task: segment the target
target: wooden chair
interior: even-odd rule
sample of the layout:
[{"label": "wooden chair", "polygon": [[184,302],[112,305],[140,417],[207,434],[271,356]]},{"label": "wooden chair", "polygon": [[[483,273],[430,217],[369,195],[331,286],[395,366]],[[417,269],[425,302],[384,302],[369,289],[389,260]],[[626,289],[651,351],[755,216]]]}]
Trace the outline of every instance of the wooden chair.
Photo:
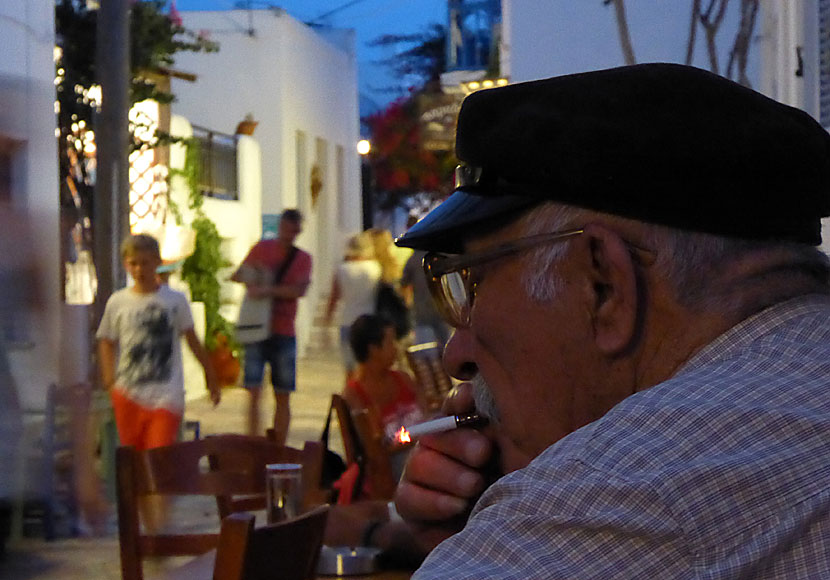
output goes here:
[{"label": "wooden chair", "polygon": [[246,513],[234,513],[223,519],[214,568],[213,580],[305,580],[316,577],[316,567],[323,539],[329,506],[322,505],[296,518],[278,523],[256,527],[254,515]]},{"label": "wooden chair", "polygon": [[237,489],[242,490],[238,495],[217,495],[217,506],[220,517],[224,518],[233,512],[262,510],[266,507],[265,465],[272,463],[297,463],[302,465],[303,510],[327,502],[329,493],[320,488],[323,456],[323,447],[319,441],[307,441],[302,449],[279,445],[265,437],[231,434],[211,436],[205,439],[211,470],[222,474],[235,483]]},{"label": "wooden chair", "polygon": [[[120,447],[116,453],[116,469],[119,539],[123,580],[143,580],[143,560],[149,556],[199,555],[217,546],[219,533],[155,534],[141,529],[139,505],[143,499],[153,495],[170,496],[214,496],[220,510],[232,510],[251,505],[265,507],[265,465],[269,462],[290,460],[304,462],[306,450],[287,450],[264,438],[233,435],[221,435],[194,441],[180,442],[167,447],[140,452],[131,447]],[[311,503],[314,494],[309,493],[304,499]],[[307,454],[312,455],[314,447],[312,443]],[[309,466],[310,473],[321,468]],[[310,487],[316,480],[310,479]]]},{"label": "wooden chair", "polygon": [[349,405],[343,397],[337,393],[333,393],[331,399],[331,404],[335,411],[338,421],[345,453],[345,459],[346,465],[357,462],[362,458],[364,451],[353,422],[352,415],[352,411]]},{"label": "wooden chair", "polygon": [[405,450],[404,446],[391,448],[383,441],[381,435],[372,430],[368,413],[353,411],[347,401],[336,392],[332,397],[332,404],[336,411],[346,454],[346,464],[358,461],[362,464],[364,487],[370,491],[370,497],[364,499],[393,499],[397,483],[392,465],[392,455]]},{"label": "wooden chair", "polygon": [[364,411],[352,413],[352,421],[365,453],[363,468],[365,487],[369,492],[369,499],[376,499],[391,500],[394,496],[397,484],[392,465],[392,457],[397,453],[404,451],[404,446],[390,448],[380,435],[372,429],[368,413]]},{"label": "wooden chair", "polygon": [[246,555],[249,541],[254,528],[255,515],[244,512],[238,512],[223,518],[220,533],[214,565],[213,580],[243,580]]},{"label": "wooden chair", "polygon": [[169,446],[141,452],[132,447],[120,446],[116,452],[116,470],[118,525],[122,576],[123,580],[144,580],[143,560],[150,556],[166,556],[199,555],[216,547],[219,537],[217,533],[165,534],[148,532],[141,527],[139,504],[146,498],[155,494],[163,496],[208,496],[227,495],[238,491],[237,485],[222,474],[209,471],[205,440],[179,442]]},{"label": "wooden chair", "polygon": [[444,399],[453,386],[453,382],[442,366],[443,347],[438,342],[429,342],[410,346],[406,350],[406,357],[415,379],[416,384],[427,407],[424,411],[428,414],[440,409]]}]

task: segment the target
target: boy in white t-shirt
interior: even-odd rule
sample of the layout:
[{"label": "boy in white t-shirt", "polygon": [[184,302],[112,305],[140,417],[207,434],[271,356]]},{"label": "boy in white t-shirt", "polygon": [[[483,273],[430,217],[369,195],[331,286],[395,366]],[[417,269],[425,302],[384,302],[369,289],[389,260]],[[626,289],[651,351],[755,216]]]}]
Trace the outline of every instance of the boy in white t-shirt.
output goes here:
[{"label": "boy in white t-shirt", "polygon": [[[189,304],[185,295],[162,284],[156,270],[162,264],[158,242],[151,236],[140,234],[127,237],[122,244],[121,253],[125,269],[136,283],[112,294],[108,300],[97,333],[100,371],[104,387],[110,392],[120,444],[143,450],[170,445],[176,441],[184,411],[184,380],[180,338],[183,334],[189,347],[204,368],[207,387],[214,405],[219,403],[221,394],[208,353],[196,335]],[[141,505],[144,526],[150,530],[158,530],[165,522],[167,513],[166,500],[155,496]]]},{"label": "boy in white t-shirt", "polygon": [[110,296],[97,332],[100,370],[104,386],[110,391],[120,443],[142,450],[172,444],[176,440],[184,410],[184,382],[180,336],[184,336],[191,350],[204,369],[207,387],[214,405],[219,402],[221,394],[207,351],[196,336],[189,303],[184,295],[160,283],[156,270],[161,263],[158,242],[150,236],[141,234],[128,237],[122,244],[121,252],[125,268],[135,282],[133,286],[119,290]]}]

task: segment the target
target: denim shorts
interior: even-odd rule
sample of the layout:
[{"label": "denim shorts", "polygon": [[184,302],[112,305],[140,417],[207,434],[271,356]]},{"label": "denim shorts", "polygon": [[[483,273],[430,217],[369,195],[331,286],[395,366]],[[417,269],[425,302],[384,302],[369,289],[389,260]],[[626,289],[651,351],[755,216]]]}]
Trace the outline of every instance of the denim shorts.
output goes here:
[{"label": "denim shorts", "polygon": [[342,360],[347,372],[351,372],[356,365],[356,361],[350,342],[350,326],[340,326],[340,347]]},{"label": "denim shorts", "polygon": [[295,392],[296,360],[296,340],[295,336],[273,335],[261,342],[245,345],[244,387],[249,388],[260,388],[264,377],[265,362],[269,363],[271,370],[271,380],[275,392]]}]

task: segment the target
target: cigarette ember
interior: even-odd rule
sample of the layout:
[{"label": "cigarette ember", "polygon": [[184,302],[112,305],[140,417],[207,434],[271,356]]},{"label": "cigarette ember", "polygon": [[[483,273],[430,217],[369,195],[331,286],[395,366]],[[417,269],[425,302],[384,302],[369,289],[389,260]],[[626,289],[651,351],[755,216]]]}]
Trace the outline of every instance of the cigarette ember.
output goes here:
[{"label": "cigarette ember", "polygon": [[397,438],[398,442],[403,443],[407,443],[411,442],[411,438],[409,433],[403,425],[397,433]]},{"label": "cigarette ember", "polygon": [[444,432],[462,427],[473,428],[484,426],[489,422],[487,418],[472,412],[471,414],[448,416],[439,418],[412,426],[407,429],[402,427],[398,434],[400,442],[408,442],[415,438],[428,434]]}]

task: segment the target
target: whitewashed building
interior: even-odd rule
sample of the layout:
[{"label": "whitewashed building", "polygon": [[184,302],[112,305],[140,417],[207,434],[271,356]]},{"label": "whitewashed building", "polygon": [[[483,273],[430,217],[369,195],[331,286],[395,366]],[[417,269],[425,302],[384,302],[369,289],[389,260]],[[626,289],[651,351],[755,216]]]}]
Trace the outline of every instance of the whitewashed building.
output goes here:
[{"label": "whitewashed building", "polygon": [[[205,200],[205,209],[224,237],[227,257],[238,264],[249,249],[284,209],[297,207],[305,216],[304,229],[296,244],[313,255],[312,284],[305,298],[300,301],[297,320],[298,345],[302,354],[309,345],[315,313],[330,288],[333,269],[341,260],[344,239],[362,228],[360,163],[356,148],[359,137],[357,66],[353,30],[311,28],[279,9],[258,10],[208,11],[181,12],[185,28],[205,34],[220,45],[218,53],[178,54],[175,69],[196,75],[195,82],[173,79],[172,133],[183,135],[197,134],[232,148],[237,125],[248,116],[258,122],[252,137],[236,138],[238,190]],[[233,320],[243,288],[229,283],[225,296],[228,300],[225,313]],[[171,165],[180,164],[175,148],[171,153]]]},{"label": "whitewashed building", "polygon": [[[830,3],[826,0],[777,0],[763,2],[759,30],[760,48],[763,65],[761,69],[760,91],[779,101],[805,110],[821,122],[825,129],[830,129]],[[824,219],[823,224],[823,249],[830,254],[830,220]]]}]

